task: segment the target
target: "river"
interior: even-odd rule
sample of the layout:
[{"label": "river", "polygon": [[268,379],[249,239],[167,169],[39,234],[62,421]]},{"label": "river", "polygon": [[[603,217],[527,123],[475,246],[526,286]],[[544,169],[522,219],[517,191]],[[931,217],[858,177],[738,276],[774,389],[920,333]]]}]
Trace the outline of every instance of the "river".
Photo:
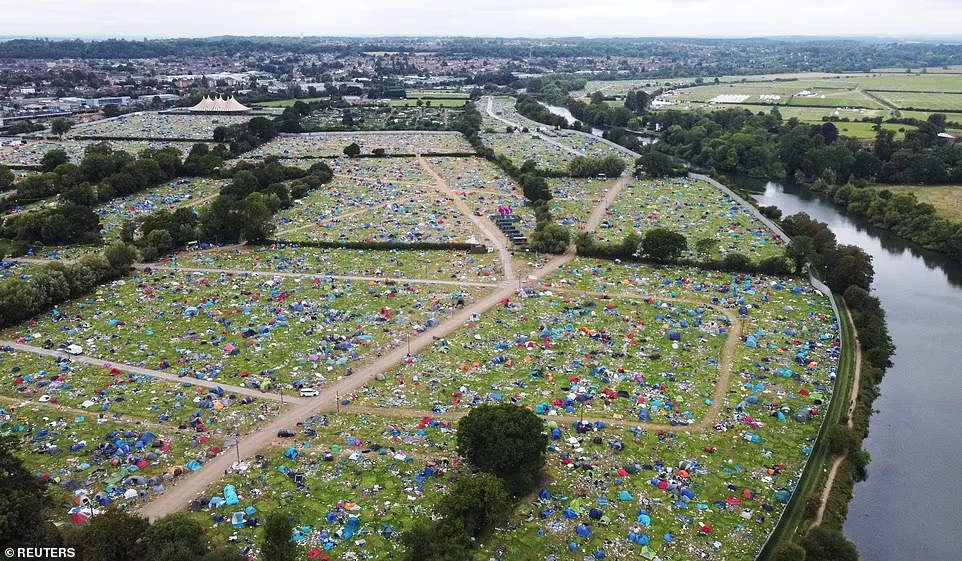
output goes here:
[{"label": "river", "polygon": [[958,506],[962,499],[962,354],[962,333],[955,321],[962,317],[962,266],[858,219],[845,217],[830,200],[800,187],[740,178],[737,185],[751,193],[761,205],[776,205],[787,216],[801,211],[829,225],[840,243],[857,245],[872,255],[876,275],[872,291],[882,302],[897,350],[881,386],[865,447],[872,456],[867,481],[857,484],[844,532],[857,546],[864,561],[888,561],[898,559],[919,559],[927,561],[945,561],[962,559],[952,527],[959,519]]}]

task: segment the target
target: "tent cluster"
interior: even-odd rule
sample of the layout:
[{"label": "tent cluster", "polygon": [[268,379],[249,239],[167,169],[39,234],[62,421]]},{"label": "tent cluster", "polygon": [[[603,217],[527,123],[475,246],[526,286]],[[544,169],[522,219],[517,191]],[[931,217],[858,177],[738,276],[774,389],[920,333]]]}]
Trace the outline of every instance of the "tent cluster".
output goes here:
[{"label": "tent cluster", "polygon": [[648,181],[641,184],[628,184],[622,192],[618,200],[608,211],[599,231],[606,241],[620,241],[628,233],[643,233],[652,228],[667,228],[682,234],[690,240],[709,238],[717,240],[722,253],[736,252],[755,257],[769,257],[779,254],[782,240],[747,209],[707,182],[686,177]]},{"label": "tent cluster", "polygon": [[273,244],[269,246],[247,247],[226,251],[200,253],[185,251],[165,263],[207,268],[238,269],[256,271],[273,271],[325,275],[350,275],[380,277],[403,277],[495,281],[499,279],[500,267],[495,254],[474,255],[459,251],[376,251],[300,248],[296,245]]},{"label": "tent cluster", "polygon": [[[483,403],[511,401],[529,406],[537,412],[548,416],[577,414],[583,407],[588,415],[611,414],[683,425],[696,422],[698,413],[709,405],[691,399],[692,379],[711,379],[718,370],[717,355],[727,335],[729,320],[711,308],[656,300],[595,302],[525,288],[516,298],[507,298],[497,307],[471,319],[467,327],[447,340],[438,341],[431,352],[411,358],[384,387],[372,386],[360,399],[365,405],[434,407],[438,410],[471,407]],[[457,360],[463,354],[487,360]],[[409,384],[418,390],[406,391]]]}]

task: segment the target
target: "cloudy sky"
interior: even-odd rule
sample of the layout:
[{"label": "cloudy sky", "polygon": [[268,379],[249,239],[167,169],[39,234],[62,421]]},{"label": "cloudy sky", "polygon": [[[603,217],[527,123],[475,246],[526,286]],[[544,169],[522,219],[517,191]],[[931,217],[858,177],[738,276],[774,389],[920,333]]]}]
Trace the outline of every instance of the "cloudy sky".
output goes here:
[{"label": "cloudy sky", "polygon": [[643,36],[728,37],[791,35],[949,36],[962,34],[962,7],[959,0],[387,0],[69,0],[0,0],[0,36],[167,37],[230,35],[466,35],[493,36]]}]

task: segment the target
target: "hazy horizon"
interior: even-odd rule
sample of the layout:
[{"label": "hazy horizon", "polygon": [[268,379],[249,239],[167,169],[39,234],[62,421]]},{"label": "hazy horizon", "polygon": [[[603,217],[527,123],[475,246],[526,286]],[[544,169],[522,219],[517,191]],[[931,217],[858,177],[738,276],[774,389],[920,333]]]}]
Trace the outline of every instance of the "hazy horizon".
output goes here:
[{"label": "hazy horizon", "polygon": [[900,0],[810,0],[804,4],[785,0],[599,0],[589,4],[578,0],[467,0],[454,4],[446,0],[419,0],[407,3],[371,0],[359,4],[326,6],[301,0],[275,0],[269,4],[247,0],[219,3],[198,3],[191,0],[169,0],[160,4],[150,0],[80,0],[67,4],[52,0],[37,0],[5,7],[0,38],[47,37],[93,39],[116,38],[193,38],[229,35],[239,36],[414,37],[444,37],[457,36],[523,38],[583,37],[588,38],[777,38],[781,37],[945,39],[961,37],[962,11],[955,0],[916,0],[908,11]]}]

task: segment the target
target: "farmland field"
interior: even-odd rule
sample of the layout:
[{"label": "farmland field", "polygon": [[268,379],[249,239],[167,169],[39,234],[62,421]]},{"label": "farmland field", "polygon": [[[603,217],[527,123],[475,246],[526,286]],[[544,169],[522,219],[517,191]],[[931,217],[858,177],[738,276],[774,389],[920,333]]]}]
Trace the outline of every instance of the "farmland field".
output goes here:
[{"label": "farmland field", "polygon": [[962,93],[930,93],[886,92],[873,92],[879,97],[897,107],[902,108],[910,108],[935,110],[962,111]]}]

